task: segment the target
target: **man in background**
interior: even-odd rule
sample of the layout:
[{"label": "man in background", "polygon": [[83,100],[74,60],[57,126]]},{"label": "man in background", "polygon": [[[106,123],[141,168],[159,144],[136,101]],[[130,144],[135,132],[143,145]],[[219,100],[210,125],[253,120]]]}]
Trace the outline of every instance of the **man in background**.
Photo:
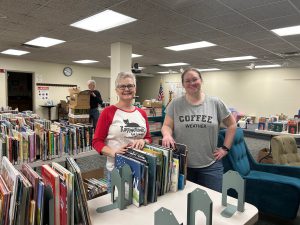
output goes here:
[{"label": "man in background", "polygon": [[95,80],[90,80],[87,82],[90,93],[90,116],[89,120],[93,125],[94,130],[96,127],[99,116],[100,115],[98,107],[102,105],[103,104],[103,100],[102,100],[100,92],[97,90],[95,90],[96,84]]}]

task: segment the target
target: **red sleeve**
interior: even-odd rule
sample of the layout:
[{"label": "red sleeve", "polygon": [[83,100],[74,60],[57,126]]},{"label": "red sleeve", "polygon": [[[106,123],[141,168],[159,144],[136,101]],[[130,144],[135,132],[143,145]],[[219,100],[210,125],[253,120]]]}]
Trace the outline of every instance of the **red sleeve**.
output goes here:
[{"label": "red sleeve", "polygon": [[106,108],[101,112],[95,131],[95,132],[92,143],[93,148],[98,152],[101,154],[101,152],[104,146],[106,146],[105,141],[108,135],[109,128],[112,123],[113,119],[114,116],[117,109],[115,106],[111,106]]},{"label": "red sleeve", "polygon": [[152,139],[150,134],[149,125],[148,118],[146,113],[143,109],[139,108],[137,108],[138,110],[144,118],[146,122],[146,129],[147,131],[145,136],[144,139],[149,141],[149,143],[152,143]]}]

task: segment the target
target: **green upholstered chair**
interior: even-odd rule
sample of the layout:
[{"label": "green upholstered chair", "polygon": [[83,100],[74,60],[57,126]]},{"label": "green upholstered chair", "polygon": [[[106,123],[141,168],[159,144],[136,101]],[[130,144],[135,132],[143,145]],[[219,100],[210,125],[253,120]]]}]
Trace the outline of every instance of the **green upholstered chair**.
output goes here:
[{"label": "green upholstered chair", "polygon": [[[237,171],[246,181],[246,194],[245,201],[257,207],[260,212],[280,217],[286,219],[293,219],[297,216],[300,200],[300,167],[287,166],[281,165],[259,164],[254,160],[250,153],[244,140],[243,129],[238,128],[236,132],[232,146],[227,156],[223,159],[224,171],[233,170]],[[220,130],[218,141],[218,146],[222,146],[224,141],[225,134],[225,130]]]}]

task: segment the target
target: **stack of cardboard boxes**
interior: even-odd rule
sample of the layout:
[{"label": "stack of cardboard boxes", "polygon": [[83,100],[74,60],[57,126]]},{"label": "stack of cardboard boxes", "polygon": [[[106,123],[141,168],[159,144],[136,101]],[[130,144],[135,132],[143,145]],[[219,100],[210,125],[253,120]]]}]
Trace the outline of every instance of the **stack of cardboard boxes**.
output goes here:
[{"label": "stack of cardboard boxes", "polygon": [[69,104],[69,111],[68,118],[70,123],[89,123],[89,118],[90,100],[90,91],[88,90],[84,91],[80,91],[80,89],[78,88],[70,88],[69,91],[70,95]]}]

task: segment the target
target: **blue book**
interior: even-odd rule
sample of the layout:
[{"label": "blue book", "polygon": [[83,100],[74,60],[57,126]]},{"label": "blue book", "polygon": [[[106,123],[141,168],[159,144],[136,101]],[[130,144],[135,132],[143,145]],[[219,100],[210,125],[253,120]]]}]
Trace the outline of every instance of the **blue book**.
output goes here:
[{"label": "blue book", "polygon": [[149,153],[136,149],[128,149],[127,153],[132,151],[137,153],[136,154],[142,155],[147,161],[148,165],[148,189],[147,198],[149,202],[153,202],[157,201],[156,196],[156,190],[157,186],[156,182],[157,168],[157,159],[156,155]]},{"label": "blue book", "polygon": [[118,169],[122,168],[123,165],[128,164],[130,167],[132,171],[133,175],[133,204],[137,206],[138,207],[142,204],[143,204],[144,191],[142,187],[143,178],[144,172],[144,167],[143,163],[139,162],[138,161],[123,155],[119,154],[117,154],[115,158],[115,167]]}]

